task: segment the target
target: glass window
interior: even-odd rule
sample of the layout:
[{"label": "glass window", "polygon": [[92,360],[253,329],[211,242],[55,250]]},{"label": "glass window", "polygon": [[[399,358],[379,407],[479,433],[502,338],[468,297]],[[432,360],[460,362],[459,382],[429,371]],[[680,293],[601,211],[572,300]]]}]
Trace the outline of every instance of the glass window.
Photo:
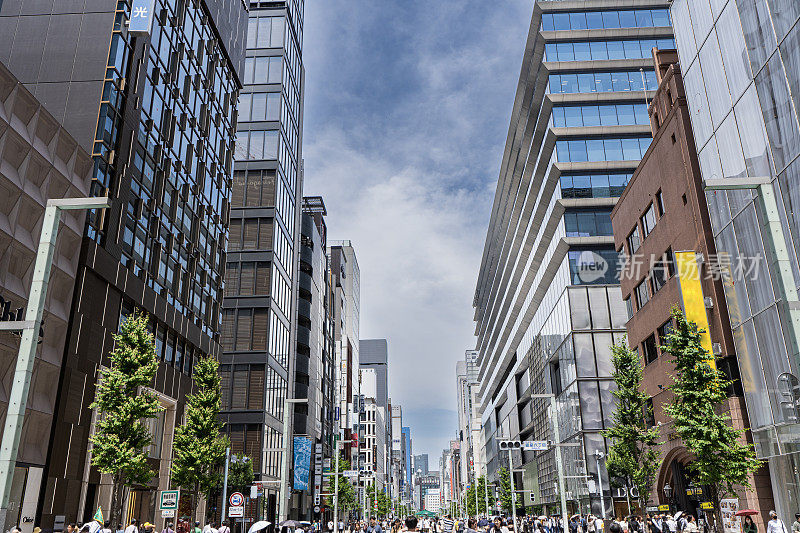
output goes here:
[{"label": "glass window", "polygon": [[657,329],[659,345],[663,347],[668,344],[668,336],[672,333],[674,328],[673,326],[672,319],[669,319]]},{"label": "glass window", "polygon": [[698,43],[702,43],[710,31],[713,23],[713,17],[708,0],[690,0],[688,4],[695,35],[695,38]]},{"label": "glass window", "polygon": [[589,73],[585,74],[578,74],[578,91],[583,93],[596,92],[595,84],[594,75],[593,73]]},{"label": "glass window", "polygon": [[596,73],[595,76],[597,91],[600,92],[609,92],[614,90],[612,83],[612,73]]},{"label": "glass window", "polygon": [[611,323],[609,312],[609,308],[606,288],[602,287],[593,287],[588,289],[589,299],[592,318],[592,325],[593,329],[610,329]]},{"label": "glass window", "polygon": [[634,111],[634,105],[620,104],[617,107],[618,125],[632,125],[636,124],[636,121]]},{"label": "glass window", "polygon": [[546,13],[542,15],[542,31],[554,31],[554,15],[550,13]]},{"label": "glass window", "polygon": [[588,160],[587,155],[586,142],[583,140],[576,140],[572,141],[568,141],[569,145],[569,161],[574,162],[584,162]]},{"label": "glass window", "polygon": [[643,233],[643,238],[645,238],[651,233],[654,228],[656,224],[656,216],[653,204],[651,203],[645,211],[641,218]]},{"label": "glass window", "polygon": [[565,122],[566,126],[571,127],[578,127],[583,126],[583,122],[582,117],[581,108],[576,106],[572,106],[564,108],[565,118]]},{"label": "glass window", "polygon": [[620,27],[620,24],[618,12],[614,11],[606,11],[602,13],[603,28],[609,29],[618,28]]},{"label": "glass window", "polygon": [[573,61],[575,58],[574,54],[573,43],[569,42],[561,42],[556,44],[557,61]]},{"label": "glass window", "polygon": [[554,127],[566,127],[565,108],[563,107],[554,107],[552,111],[552,118]]},{"label": "glass window", "polygon": [[636,15],[634,11],[630,10],[619,11],[620,28],[631,28],[636,27],[637,23]]},{"label": "glass window", "polygon": [[800,149],[800,134],[798,130],[797,117],[792,110],[791,99],[786,81],[787,79],[779,57],[776,53],[769,61],[764,68],[756,77],[756,83],[770,142],[772,147],[773,160],[779,172],[795,157]]},{"label": "glass window", "polygon": [[678,47],[680,63],[686,70],[690,66],[696,54],[697,50],[690,18],[688,10],[688,3],[692,0],[675,0],[672,5],[671,12],[675,19],[673,27],[676,28],[675,34],[678,41]]},{"label": "glass window", "polygon": [[554,26],[555,30],[570,30],[570,19],[568,13],[557,13],[553,15],[554,22]]},{"label": "glass window", "polygon": [[617,118],[616,109],[614,105],[600,105],[599,108],[600,123],[604,126],[610,126],[617,125]]},{"label": "glass window", "polygon": [[640,309],[648,302],[650,298],[647,286],[648,284],[646,279],[635,287],[635,292],[637,303],[637,308]]},{"label": "glass window", "polygon": [[671,22],[669,12],[669,10],[665,9],[652,9],[651,12],[654,27],[666,27],[671,26]]},{"label": "glass window", "polygon": [[606,42],[602,41],[594,41],[590,42],[590,46],[592,59],[598,60],[599,59],[608,59],[608,55],[607,46]]},{"label": "glass window", "polygon": [[587,157],[589,161],[601,161],[605,160],[605,153],[603,144],[603,140],[598,139],[586,141],[587,151]]},{"label": "glass window", "polygon": [[605,28],[603,21],[603,12],[586,12],[587,28],[590,29],[601,29]]},{"label": "glass window", "polygon": [[583,422],[583,428],[588,430],[595,429],[602,429],[602,417],[600,407],[598,384],[596,381],[582,381],[578,383],[580,398],[581,414]]},{"label": "glass window", "polygon": [[588,297],[585,289],[581,288],[569,288],[569,295],[570,310],[572,319],[572,328],[576,330],[584,330],[591,329]]},{"label": "glass window", "polygon": [[646,365],[651,363],[655,361],[658,357],[658,353],[655,335],[651,334],[646,338],[642,344],[642,354],[644,358]]},{"label": "glass window", "polygon": [[577,377],[596,377],[597,373],[594,356],[594,348],[592,340],[592,335],[588,333],[574,333],[574,339],[575,353],[577,372]]},{"label": "glass window", "polygon": [[576,13],[570,13],[569,17],[570,19],[570,27],[572,30],[583,29],[587,29],[587,22],[585,14],[586,13],[580,12]]},{"label": "glass window", "polygon": [[604,144],[606,156],[606,160],[611,161],[616,161],[623,160],[623,155],[621,141],[620,139],[605,139]]},{"label": "glass window", "polygon": [[716,37],[716,31],[712,31],[710,38],[702,47],[699,54],[705,88],[709,97],[709,106],[713,123],[715,127],[720,124],[730,109],[732,104],[722,65],[722,61]]},{"label": "glass window", "polygon": [[633,231],[627,236],[628,251],[631,255],[635,254],[638,250],[640,246],[641,242],[638,225],[633,229]]},{"label": "glass window", "polygon": [[588,61],[592,59],[592,55],[590,51],[589,42],[573,42],[574,56],[575,61]]},{"label": "glass window", "polygon": [[[739,30],[740,24],[735,2],[729,2],[718,22],[718,28],[725,28],[727,30],[715,33],[719,39],[719,47],[725,70],[727,83],[734,101],[738,98],[747,87],[752,77],[746,53],[746,47],[743,36]],[[733,28],[729,32],[728,28]]]},{"label": "glass window", "polygon": [[641,9],[635,11],[636,19],[636,27],[653,27],[653,19],[650,10]]},{"label": "glass window", "polygon": [[765,0],[736,0],[739,12],[745,39],[748,49],[748,54],[753,72],[758,72],[777,45],[776,37],[774,32]]},{"label": "glass window", "polygon": [[588,127],[601,125],[601,123],[598,106],[587,106],[582,109],[583,125]]},{"label": "glass window", "polygon": [[626,59],[623,41],[609,41],[606,43],[607,49],[607,57],[602,57],[597,59],[609,59],[613,60],[618,59]]}]

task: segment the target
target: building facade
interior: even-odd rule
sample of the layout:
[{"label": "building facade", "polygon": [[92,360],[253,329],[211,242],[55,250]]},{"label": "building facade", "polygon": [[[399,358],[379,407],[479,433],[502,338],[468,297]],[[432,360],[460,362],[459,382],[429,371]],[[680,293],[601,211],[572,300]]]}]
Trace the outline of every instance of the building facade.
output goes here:
[{"label": "building facade", "polygon": [[[707,321],[698,326],[707,331],[717,366],[735,383],[728,392],[725,410],[737,430],[748,429],[748,417],[743,395],[718,255],[715,247],[690,120],[690,113],[675,50],[667,50],[655,54],[659,88],[649,107],[654,140],[611,214],[616,245],[621,255],[627,258],[621,277],[622,294],[632,313],[627,325],[628,344],[641,355],[644,390],[651,399],[653,415],[649,422],[659,426],[662,462],[649,501],[675,505],[678,509],[700,516],[699,504],[705,500],[701,494],[686,494],[692,479],[688,468],[693,458],[677,435],[672,419],[664,412],[664,406],[672,402],[674,396],[670,390],[674,366],[662,349],[672,328],[671,310],[675,304],[690,311],[698,306],[693,293],[685,284],[699,281],[703,300],[699,303]],[[767,514],[774,506],[766,466],[748,480],[754,491],[737,490],[740,508],[761,510],[760,516],[754,517],[759,527],[766,527]],[[685,279],[689,272],[679,272],[675,254],[687,254],[693,260],[702,263],[695,279]],[[626,503],[619,501],[615,514],[626,513]],[[664,486],[670,486],[672,501],[665,495]]]},{"label": "building facade", "polygon": [[[0,62],[0,155],[0,195],[2,199],[0,218],[0,321],[21,319],[28,300],[47,200],[88,196],[93,166],[92,158],[14,75]],[[64,211],[57,241],[43,317],[40,348],[37,352],[23,425],[19,451],[9,503],[7,523],[20,525],[24,533],[32,532],[37,511],[41,482],[46,465],[49,439],[54,418],[59,375],[66,343],[70,311],[86,215],[81,211]],[[15,370],[19,346],[19,335],[4,331],[0,336],[0,360],[3,382],[10,384]],[[3,388],[0,411],[7,412],[10,388]]]},{"label": "building facade", "polygon": [[[608,447],[600,433],[613,413],[610,346],[622,338],[627,317],[617,279],[618,264],[610,223],[610,212],[651,141],[647,104],[657,86],[650,58],[652,48],[674,47],[667,2],[631,0],[561,1],[535,2],[474,300],[480,387],[477,400],[482,418],[481,445],[490,482],[507,459],[498,452],[497,439],[553,440],[551,418],[559,425],[561,441],[580,444],[564,449],[567,480],[564,490],[572,510],[600,512],[599,493],[590,494],[586,476],[597,477],[596,462],[585,459]],[[514,468],[525,472],[516,475],[516,486],[533,491],[538,501],[550,506],[557,502],[554,452],[512,452]],[[558,412],[548,416],[549,401],[530,394],[555,394]]]},{"label": "building facade", "polygon": [[149,485],[132,490],[126,502],[126,516],[156,520],[154,491],[168,488],[172,433],[182,417],[185,394],[192,390],[191,370],[197,357],[220,356],[220,319],[238,94],[244,57],[246,8],[240,0],[154,1],[149,25],[127,27],[132,15],[130,2],[3,2],[0,6],[0,58],[95,160],[89,195],[109,196],[113,202],[111,209],[89,212],[82,242],[65,348],[56,394],[55,421],[47,437],[49,448],[34,521],[44,528],[52,527],[57,515],[67,521],[87,521],[99,505],[109,506],[110,480],[92,467],[89,440],[96,415],[90,408],[100,370],[106,365],[120,321],[137,309],[147,313],[160,362],[153,388],[165,410],[149,424],[154,443],[149,451],[150,464],[159,474]]},{"label": "building facade", "polygon": [[[275,481],[280,478],[281,449],[285,438],[292,439],[292,432],[283,426],[284,400],[295,393],[296,310],[299,255],[302,178],[302,119],[304,80],[302,56],[303,2],[295,0],[267,3],[251,2],[249,6],[246,51],[242,72],[243,89],[239,100],[234,172],[230,217],[230,237],[227,252],[221,364],[220,371],[225,389],[223,417],[234,451],[251,456],[258,479]],[[274,521],[278,506],[278,490],[274,484],[262,494],[266,500],[266,520]],[[294,408],[302,414],[304,407],[298,404]]]},{"label": "building facade", "polygon": [[[671,7],[681,67],[684,77],[693,130],[717,252],[724,255],[730,266],[724,287],[753,439],[758,456],[768,461],[777,511],[782,516],[791,516],[800,505],[800,455],[796,454],[800,432],[799,388],[800,321],[796,304],[800,277],[797,258],[800,247],[800,225],[794,207],[800,186],[800,125],[797,114],[800,109],[800,25],[800,4],[787,0],[696,1],[676,0]],[[770,262],[758,258],[771,257]]]},{"label": "building facade", "polygon": [[[336,386],[335,395],[337,399],[335,418],[336,431],[340,432],[344,442],[350,442],[358,421],[353,409],[354,396],[359,394],[359,339],[360,293],[360,272],[354,249],[349,241],[329,242],[328,253],[332,276],[333,299],[332,303],[333,329],[335,342]],[[346,459],[351,460],[351,447],[345,446],[343,450]]]}]

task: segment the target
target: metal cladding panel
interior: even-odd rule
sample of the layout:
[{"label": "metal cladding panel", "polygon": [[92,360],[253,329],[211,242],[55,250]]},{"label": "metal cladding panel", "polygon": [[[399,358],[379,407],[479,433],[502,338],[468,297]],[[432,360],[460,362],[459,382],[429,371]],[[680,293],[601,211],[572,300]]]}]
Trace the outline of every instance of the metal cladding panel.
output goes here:
[{"label": "metal cladding panel", "polygon": [[248,15],[247,10],[242,0],[204,0],[207,9],[210,14],[219,35],[236,72],[238,79],[242,79],[240,74],[243,69],[245,55],[247,24]]}]

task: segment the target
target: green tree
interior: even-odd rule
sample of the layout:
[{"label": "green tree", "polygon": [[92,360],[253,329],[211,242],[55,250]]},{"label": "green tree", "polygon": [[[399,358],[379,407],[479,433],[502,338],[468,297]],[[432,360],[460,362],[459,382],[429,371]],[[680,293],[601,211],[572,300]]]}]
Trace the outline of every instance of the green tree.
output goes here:
[{"label": "green tree", "polygon": [[[486,500],[486,479],[484,476],[480,476],[477,481],[477,483],[473,483],[467,491],[466,498],[467,511],[470,516],[475,516],[487,513]],[[476,489],[477,491],[477,514],[476,511]]]},{"label": "green tree", "polygon": [[510,476],[508,469],[504,467],[498,470],[499,488],[499,497],[503,510],[510,514],[512,510],[512,498]]},{"label": "green tree", "polygon": [[92,463],[101,472],[110,475],[112,480],[112,499],[110,519],[113,524],[120,523],[125,486],[148,483],[156,474],[148,465],[146,448],[152,444],[152,437],[144,424],[145,420],[155,417],[162,409],[155,395],[146,389],[153,381],[158,365],[151,334],[147,330],[147,317],[143,314],[135,313],[122,322],[119,334],[114,335],[115,348],[109,355],[112,367],[102,370],[95,399],[91,406],[99,414],[94,433],[90,438],[92,445]]},{"label": "green tree", "polygon": [[661,460],[658,453],[658,430],[655,426],[648,428],[646,421],[652,413],[652,408],[648,404],[648,398],[641,388],[642,368],[638,354],[627,346],[627,339],[623,339],[621,344],[612,346],[613,375],[617,388],[612,394],[618,399],[613,416],[613,423],[610,429],[601,433],[611,441],[607,462],[607,466],[610,476],[624,479],[628,488],[637,487],[639,494],[639,508],[645,510]]},{"label": "green tree", "polygon": [[237,490],[242,491],[247,487],[252,484],[254,477],[253,464],[251,458],[246,455],[232,455],[230,459],[228,478],[228,488],[227,493],[229,494]]},{"label": "green tree", "polygon": [[721,523],[720,500],[735,493],[734,486],[739,485],[750,489],[749,476],[763,464],[756,457],[753,446],[745,441],[744,430],[733,429],[729,414],[719,414],[719,407],[727,399],[726,390],[732,383],[715,366],[713,357],[701,346],[701,331],[695,323],[687,320],[679,308],[675,307],[672,311],[675,327],[667,337],[667,343],[662,349],[673,357],[675,368],[674,384],[670,388],[675,395],[671,404],[665,406],[665,410],[674,420],[675,430],[694,457],[689,467],[695,483],[704,486],[708,494],[708,499],[713,505],[715,528]]},{"label": "green tree", "polygon": [[[360,504],[354,487],[350,482],[343,474],[343,472],[350,469],[350,462],[346,460],[342,454],[339,459],[338,476],[338,506],[340,511],[346,512],[353,510],[360,509]],[[334,504],[332,495],[327,498],[327,505],[333,508]],[[329,487],[331,491],[335,490],[335,479],[331,479]]]},{"label": "green tree", "polygon": [[218,374],[218,362],[211,356],[200,358],[195,364],[193,377],[197,391],[187,396],[184,423],[176,429],[173,446],[174,454],[172,469],[173,483],[189,491],[192,499],[191,507],[195,516],[197,511],[198,497],[202,492],[209,500],[214,490],[222,483],[220,468],[224,460],[229,441],[221,432],[223,425],[218,418],[221,396],[220,378]]}]

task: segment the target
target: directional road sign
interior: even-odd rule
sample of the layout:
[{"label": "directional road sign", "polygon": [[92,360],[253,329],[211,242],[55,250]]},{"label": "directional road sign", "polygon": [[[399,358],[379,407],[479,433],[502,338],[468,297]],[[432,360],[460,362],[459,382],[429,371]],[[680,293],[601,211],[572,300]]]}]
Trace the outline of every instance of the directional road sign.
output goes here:
[{"label": "directional road sign", "polygon": [[546,451],[549,447],[549,441],[523,441],[523,448],[528,451]]}]

